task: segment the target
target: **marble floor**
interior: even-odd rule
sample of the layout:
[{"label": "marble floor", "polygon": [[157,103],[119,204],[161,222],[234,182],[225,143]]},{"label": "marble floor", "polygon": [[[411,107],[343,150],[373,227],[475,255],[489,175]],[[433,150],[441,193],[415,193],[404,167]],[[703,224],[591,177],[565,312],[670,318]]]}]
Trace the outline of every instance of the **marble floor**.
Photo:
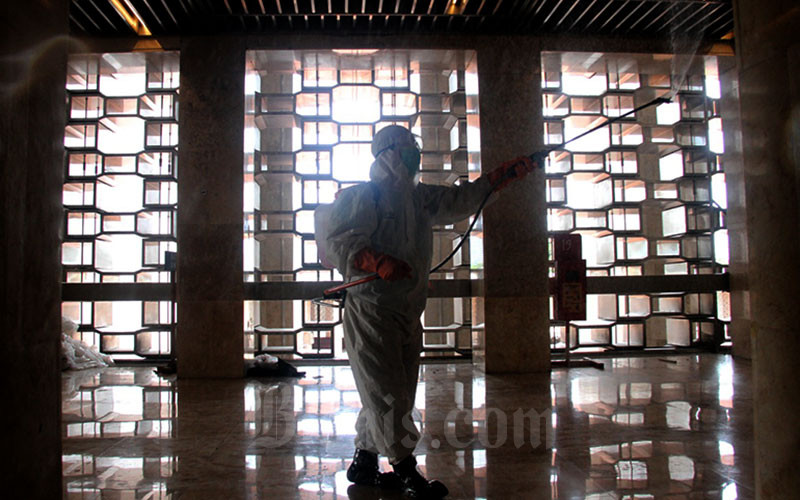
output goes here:
[{"label": "marble floor", "polygon": [[[546,499],[753,498],[753,426],[750,366],[725,355],[706,354],[664,357],[608,358],[603,372],[594,368],[560,369],[549,375],[487,376],[467,363],[423,365],[417,393],[417,420],[423,431],[417,458],[427,475],[448,484],[452,498]],[[74,499],[268,499],[402,498],[401,494],[352,486],[344,476],[353,451],[354,424],[360,403],[348,366],[306,366],[304,379],[172,380],[157,377],[149,367],[117,367],[63,374],[63,469],[65,498]]]}]

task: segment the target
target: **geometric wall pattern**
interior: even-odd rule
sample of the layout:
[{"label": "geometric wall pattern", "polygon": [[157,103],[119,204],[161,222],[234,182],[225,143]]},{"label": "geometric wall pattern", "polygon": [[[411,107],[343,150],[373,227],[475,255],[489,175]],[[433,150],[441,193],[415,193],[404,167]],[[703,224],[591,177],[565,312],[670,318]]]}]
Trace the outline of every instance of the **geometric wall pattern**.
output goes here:
[{"label": "geometric wall pattern", "polygon": [[[64,140],[65,150],[63,198],[65,231],[62,247],[63,282],[68,283],[170,283],[171,277],[165,266],[165,251],[176,251],[179,56],[176,52],[73,55],[69,59],[67,79],[68,114]],[[63,315],[77,322],[79,339],[117,358],[162,357],[170,353],[170,332],[173,321],[170,303],[166,301],[81,301],[63,303]]]},{"label": "geometric wall pattern", "polygon": [[[338,272],[320,266],[314,236],[314,208],[333,201],[337,191],[368,180],[372,156],[369,148],[373,135],[384,126],[395,123],[409,128],[422,139],[421,181],[450,186],[480,175],[477,112],[477,77],[474,52],[431,50],[337,50],[331,51],[249,51],[246,81],[245,244],[245,280],[255,282],[341,280]],[[344,358],[339,310],[315,305],[310,301],[251,301],[245,304],[245,330],[247,351],[292,354],[307,358]],[[426,350],[452,354],[471,349],[471,299],[454,297],[430,299],[424,317]],[[433,277],[467,278],[481,268],[480,231],[474,232],[473,245],[467,243],[452,262]],[[469,220],[434,229],[434,263],[448,254]]]},{"label": "geometric wall pattern", "polygon": [[[717,58],[705,56],[679,69],[671,56],[622,54],[544,53],[541,61],[545,144],[555,145],[675,89],[674,102],[645,109],[551,153],[546,168],[548,226],[550,233],[581,233],[590,276],[661,276],[723,273],[728,265],[725,182]],[[411,50],[249,51],[246,78],[244,198],[245,279],[252,282],[327,281],[342,279],[337,272],[320,267],[313,234],[313,208],[333,200],[337,191],[368,179],[370,140],[381,127],[395,123],[408,127],[422,138],[422,182],[453,185],[478,177],[480,170],[476,56],[472,51]],[[67,82],[68,120],[65,132],[63,278],[64,283],[170,283],[163,254],[176,249],[179,54],[166,52],[76,55],[70,57]],[[727,291],[589,295],[587,321],[572,323],[572,348],[634,348],[717,344],[726,341],[729,316]],[[168,356],[174,315],[170,302],[163,300],[82,300],[63,303],[63,315],[79,324],[77,337],[120,360]],[[246,301],[244,336],[249,353],[273,352],[309,358],[344,358],[340,312],[302,300]],[[473,329],[482,327],[480,299],[448,297],[429,299],[424,317],[426,353],[456,355],[469,353]],[[480,223],[462,249],[433,279],[482,277],[482,233]],[[434,229],[434,263],[448,254],[469,221]],[[565,324],[551,323],[552,348],[564,349]]]},{"label": "geometric wall pattern", "polygon": [[[610,277],[715,274],[726,272],[728,264],[728,242],[725,218],[727,205],[723,153],[719,74],[716,57],[699,57],[689,63],[670,56],[585,53],[545,53],[542,57],[542,82],[545,143],[554,146],[661,96],[677,92],[671,102],[643,109],[552,152],[546,166],[548,229],[551,236],[561,233],[581,234],[583,257],[587,261],[588,275]],[[570,347],[599,347],[632,348],[723,343],[729,319],[728,293],[679,293],[621,294],[589,295],[586,321],[573,322]],[[564,348],[565,324],[553,322],[550,341],[555,348]]]}]

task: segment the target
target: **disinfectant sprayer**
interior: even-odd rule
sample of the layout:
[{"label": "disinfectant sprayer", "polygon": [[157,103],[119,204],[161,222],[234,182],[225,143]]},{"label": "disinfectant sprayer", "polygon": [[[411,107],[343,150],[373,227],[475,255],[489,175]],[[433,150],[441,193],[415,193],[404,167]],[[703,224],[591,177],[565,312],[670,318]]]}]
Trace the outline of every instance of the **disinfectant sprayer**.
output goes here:
[{"label": "disinfectant sprayer", "polygon": [[[568,144],[584,137],[606,126],[651,106],[671,102],[670,92],[664,96],[658,97],[621,115],[606,120],[602,123],[570,139],[529,155],[529,158],[541,168],[543,168],[545,160],[551,152],[562,148]],[[480,204],[471,223],[454,248],[441,262],[431,269],[430,273],[436,272],[448,262],[460,249],[471,233],[483,209],[489,200],[495,188],[509,178],[516,176],[515,169],[509,169],[505,175],[497,180],[490,191]],[[329,306],[340,306],[346,289],[355,286],[380,278],[376,273],[368,276],[324,290],[322,298],[313,299],[314,304]],[[324,302],[329,300],[335,303]]]}]

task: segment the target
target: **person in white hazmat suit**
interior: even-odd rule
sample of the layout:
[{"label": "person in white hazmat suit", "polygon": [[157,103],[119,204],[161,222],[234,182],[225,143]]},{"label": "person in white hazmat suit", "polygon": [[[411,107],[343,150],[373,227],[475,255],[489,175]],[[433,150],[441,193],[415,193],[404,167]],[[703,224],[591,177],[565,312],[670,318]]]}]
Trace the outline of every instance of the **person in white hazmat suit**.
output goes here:
[{"label": "person in white hazmat suit", "polygon": [[[411,416],[415,401],[423,330],[420,319],[426,303],[432,255],[433,225],[453,223],[474,213],[487,195],[530,172],[535,164],[527,156],[513,160],[475,181],[449,187],[418,183],[420,150],[410,130],[392,124],[376,132],[371,148],[375,160],[370,169],[370,182],[342,190],[332,206],[324,249],[327,259],[350,281],[376,273],[382,278],[350,288],[346,298],[343,320],[346,348],[362,405],[356,424],[355,455],[347,474],[349,480],[360,485],[403,488],[409,496],[420,498],[440,498],[447,495],[448,489],[439,481],[428,481],[417,470],[413,451],[420,436]],[[378,454],[387,456],[395,473],[379,473]]]}]

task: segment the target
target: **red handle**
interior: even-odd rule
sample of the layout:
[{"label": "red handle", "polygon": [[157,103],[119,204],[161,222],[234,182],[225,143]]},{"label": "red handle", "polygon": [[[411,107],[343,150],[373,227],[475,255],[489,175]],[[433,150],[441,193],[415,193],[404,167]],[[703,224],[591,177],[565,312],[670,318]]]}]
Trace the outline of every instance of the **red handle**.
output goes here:
[{"label": "red handle", "polygon": [[378,274],[374,274],[364,278],[339,285],[335,287],[330,288],[323,291],[323,295],[326,296],[331,295],[348,288],[354,286],[372,281],[379,278]]}]

